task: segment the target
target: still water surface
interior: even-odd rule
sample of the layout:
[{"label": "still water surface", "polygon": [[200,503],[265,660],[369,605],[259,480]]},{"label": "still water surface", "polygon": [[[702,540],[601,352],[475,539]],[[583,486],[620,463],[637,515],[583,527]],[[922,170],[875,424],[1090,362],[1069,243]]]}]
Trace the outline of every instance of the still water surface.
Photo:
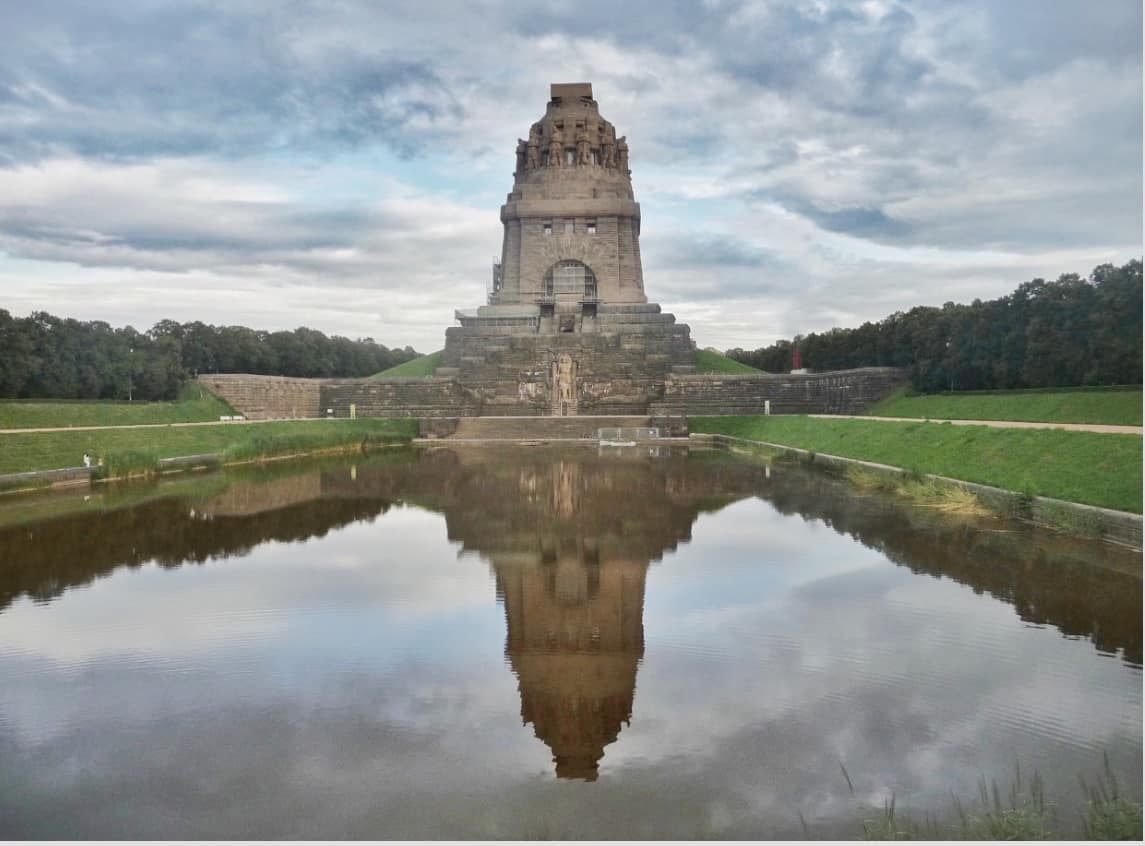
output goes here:
[{"label": "still water surface", "polygon": [[0,836],[8,838],[767,838],[803,836],[801,813],[814,836],[854,838],[859,803],[943,812],[953,794],[970,800],[981,776],[1007,785],[1016,766],[1042,774],[1067,832],[1075,824],[1078,776],[1099,774],[1104,753],[1125,789],[1141,793],[1141,554],[1005,522],[948,517],[855,490],[798,466],[750,464],[720,453],[585,450],[407,451],[375,460],[285,467],[8,504],[0,509]]}]

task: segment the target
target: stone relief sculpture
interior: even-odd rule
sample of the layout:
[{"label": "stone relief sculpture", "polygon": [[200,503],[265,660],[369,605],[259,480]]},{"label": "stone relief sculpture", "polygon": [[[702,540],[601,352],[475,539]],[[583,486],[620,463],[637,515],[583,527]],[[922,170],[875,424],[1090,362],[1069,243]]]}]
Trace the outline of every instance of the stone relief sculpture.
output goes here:
[{"label": "stone relief sculpture", "polygon": [[567,414],[571,406],[575,415],[575,364],[568,353],[562,353],[554,363],[554,385],[555,403],[560,414]]},{"label": "stone relief sculpture", "polygon": [[623,174],[629,174],[628,161],[628,146],[626,140],[626,136],[622,136],[617,140],[616,151],[616,166]]},{"label": "stone relief sculpture", "polygon": [[518,139],[516,151],[516,167],[515,174],[520,174],[526,171],[527,167],[527,142],[522,139]]}]

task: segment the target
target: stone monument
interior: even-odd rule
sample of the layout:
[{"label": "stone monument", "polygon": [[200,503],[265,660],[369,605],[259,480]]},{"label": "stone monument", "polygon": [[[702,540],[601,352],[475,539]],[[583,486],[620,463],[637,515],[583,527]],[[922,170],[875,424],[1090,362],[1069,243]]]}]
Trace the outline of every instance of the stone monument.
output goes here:
[{"label": "stone monument", "polygon": [[[906,372],[889,367],[820,373],[754,374],[696,373],[696,355],[688,328],[646,297],[639,240],[642,217],[631,182],[629,143],[600,112],[589,83],[553,84],[545,113],[515,145],[513,187],[499,213],[504,228],[501,260],[495,263],[485,305],[454,313],[460,325],[447,328],[441,366],[429,378],[299,379],[240,374],[205,374],[198,380],[251,419],[336,416],[442,418],[455,421],[475,417],[547,417],[640,416],[652,419],[622,424],[683,434],[682,415],[788,413],[857,413],[901,384]],[[503,429],[562,430],[561,437],[587,437],[597,430],[590,420],[526,421],[495,421]],[[423,434],[445,438],[459,429],[423,423]]]},{"label": "stone monument", "polygon": [[553,84],[546,112],[517,143],[514,186],[500,212],[504,230],[502,253],[486,305],[455,314],[461,326],[448,329],[440,377],[450,377],[479,396],[483,414],[534,415],[617,414],[645,413],[650,403],[663,395],[665,378],[694,370],[695,354],[687,328],[646,298],[639,246],[640,206],[635,200],[628,165],[628,143],[600,113],[589,83]]}]

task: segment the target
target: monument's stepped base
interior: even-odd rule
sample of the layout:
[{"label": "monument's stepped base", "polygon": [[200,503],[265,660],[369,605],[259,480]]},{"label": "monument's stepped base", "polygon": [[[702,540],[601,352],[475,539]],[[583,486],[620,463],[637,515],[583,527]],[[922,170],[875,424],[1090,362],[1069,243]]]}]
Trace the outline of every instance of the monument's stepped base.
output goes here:
[{"label": "monument's stepped base", "polygon": [[613,416],[580,416],[576,417],[478,417],[423,420],[420,433],[422,438],[443,438],[451,440],[518,441],[549,440],[573,440],[596,439],[601,430],[623,430],[624,437],[635,436],[634,430],[656,429],[658,437],[687,437],[686,421],[681,417]]},{"label": "monument's stepped base", "polygon": [[[686,325],[676,323],[673,315],[662,312],[656,303],[601,305],[593,317],[557,304],[552,316],[542,316],[536,306],[532,317],[506,319],[498,316],[505,308],[478,309],[482,316],[461,316],[462,326],[447,329],[443,363],[437,375],[455,378],[480,400],[482,415],[548,415],[558,411],[559,395],[555,383],[561,358],[568,362],[568,378],[572,396],[567,409],[568,413],[606,415],[647,414],[650,403],[663,397],[664,380],[672,374],[687,372],[694,364],[695,356]],[[530,307],[516,306],[513,314],[523,313]]]},{"label": "monument's stepped base", "polygon": [[[553,418],[551,373],[536,366],[517,372],[513,377],[478,379],[463,383],[456,377],[408,379],[299,379],[241,374],[200,376],[200,382],[250,419],[321,417],[384,417],[453,418],[494,417]],[[586,379],[577,386],[572,417],[679,416],[750,414],[859,413],[906,381],[905,371],[893,368],[868,368],[813,374],[686,374],[676,365],[672,373],[642,378],[631,372],[627,377]],[[604,367],[623,367],[623,363],[605,355],[597,361]]]}]

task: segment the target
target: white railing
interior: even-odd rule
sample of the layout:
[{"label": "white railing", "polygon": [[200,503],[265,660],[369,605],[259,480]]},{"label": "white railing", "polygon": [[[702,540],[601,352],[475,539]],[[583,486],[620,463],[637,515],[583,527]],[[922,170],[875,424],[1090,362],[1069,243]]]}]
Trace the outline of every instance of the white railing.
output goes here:
[{"label": "white railing", "polygon": [[613,444],[635,445],[637,441],[655,440],[660,437],[658,427],[605,427],[597,430],[596,437],[601,443]]}]

